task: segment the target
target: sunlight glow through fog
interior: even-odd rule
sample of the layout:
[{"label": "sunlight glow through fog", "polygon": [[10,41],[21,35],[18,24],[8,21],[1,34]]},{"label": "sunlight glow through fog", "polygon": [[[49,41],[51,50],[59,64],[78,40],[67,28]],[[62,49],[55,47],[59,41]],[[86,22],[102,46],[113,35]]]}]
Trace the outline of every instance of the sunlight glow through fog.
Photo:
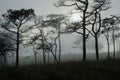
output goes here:
[{"label": "sunlight glow through fog", "polygon": [[80,13],[74,13],[70,15],[70,22],[77,22],[81,20],[80,15]]}]

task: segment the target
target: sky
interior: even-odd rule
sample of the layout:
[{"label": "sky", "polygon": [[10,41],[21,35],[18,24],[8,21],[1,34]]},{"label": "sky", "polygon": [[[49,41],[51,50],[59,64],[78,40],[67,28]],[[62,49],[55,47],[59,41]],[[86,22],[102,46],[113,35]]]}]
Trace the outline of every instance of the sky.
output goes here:
[{"label": "sky", "polygon": [[[57,8],[52,4],[54,3],[58,0],[0,0],[0,14],[2,14],[6,12],[6,10],[10,9],[14,9],[29,8],[33,8],[34,9],[36,14],[39,15],[45,15],[53,13],[59,13],[57,14],[61,13],[59,14],[64,13],[68,13],[66,12],[70,11],[70,8],[67,7]],[[115,13],[113,14],[117,14],[120,13],[120,8],[119,10],[120,7],[119,2],[120,4],[120,0],[111,0],[112,2],[112,6],[111,4],[112,8],[111,7],[110,12],[114,13],[113,12]],[[109,14],[108,12],[107,14]]]},{"label": "sky", "polygon": [[[0,0],[0,15],[4,14],[8,9],[19,9],[24,8],[28,9],[30,8],[34,9],[36,14],[38,15],[42,15],[55,14],[66,14],[70,12],[71,10],[71,8],[65,7],[57,8],[52,4],[54,3],[58,0]],[[111,7],[112,8],[104,13],[105,15],[109,15],[113,14],[118,15],[120,14],[120,0],[111,0],[112,2]],[[64,47],[65,44],[64,43],[66,43],[67,42],[68,44],[68,40],[67,39],[63,44]],[[71,43],[75,40],[73,39],[73,41],[70,41],[69,39],[69,43]],[[75,35],[73,38],[76,38]],[[70,46],[70,44],[67,45]],[[73,51],[68,51],[71,52]],[[68,35],[67,37],[69,37]]]},{"label": "sky", "polygon": [[68,12],[65,10],[69,8],[59,8],[59,9],[54,6],[53,3],[54,3],[58,0],[0,0],[0,14],[2,14],[6,12],[6,10],[10,9],[14,9],[29,8],[33,8],[34,9],[36,14],[39,15],[44,15],[56,13],[60,14]]}]

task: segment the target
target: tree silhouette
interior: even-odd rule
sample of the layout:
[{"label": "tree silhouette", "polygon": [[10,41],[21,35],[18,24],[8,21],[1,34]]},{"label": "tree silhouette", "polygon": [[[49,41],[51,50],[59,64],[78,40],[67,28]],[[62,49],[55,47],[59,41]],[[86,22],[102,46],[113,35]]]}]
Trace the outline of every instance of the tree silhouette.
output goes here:
[{"label": "tree silhouette", "polygon": [[106,19],[103,19],[102,25],[103,29],[101,32],[103,35],[104,33],[105,38],[107,41],[108,52],[108,56],[107,56],[109,60],[110,58],[110,36],[109,31],[110,33],[110,27],[108,22],[108,18],[104,18]]},{"label": "tree silhouette", "polygon": [[9,33],[3,32],[1,32],[0,35],[0,59],[1,63],[3,66],[7,66],[8,64],[8,60],[7,59],[8,55],[11,51],[15,51],[14,42],[13,44],[12,40],[4,36],[6,35],[7,36],[11,36],[12,37],[14,35],[9,35]]},{"label": "tree silhouette", "polygon": [[[83,34],[82,32],[83,38],[83,61],[87,60],[86,59],[86,29],[85,31],[86,24],[86,20],[87,16],[85,15],[87,15],[87,11],[89,3],[89,1],[87,0],[83,1],[81,0],[77,0],[73,1],[73,4],[65,4],[66,1],[64,0],[60,1],[62,0],[59,0],[58,3],[59,4],[53,4],[58,7],[61,6],[68,6],[66,7],[76,6],[78,10],[80,10],[82,13],[82,22]],[[83,6],[84,6],[84,7],[83,8]]]},{"label": "tree silhouette", "polygon": [[[109,42],[109,37],[111,37],[113,42],[112,41],[113,45],[113,58],[115,58],[116,51],[115,48],[116,50],[115,45],[116,47],[115,42],[115,38],[118,36],[115,35],[115,31],[120,29],[119,28],[118,26],[117,26],[120,22],[119,18],[120,19],[118,16],[113,16],[112,14],[110,18],[106,18],[103,20],[103,24],[102,25],[104,29],[103,29],[102,33],[104,33],[107,40],[108,48],[108,56],[110,59],[110,54],[109,47],[110,43]],[[113,33],[110,35],[109,32]]]},{"label": "tree silhouette", "polygon": [[30,37],[30,41],[28,41],[27,45],[31,45],[34,46],[34,51],[38,51],[42,50],[43,58],[43,63],[46,64],[46,57],[47,57],[46,53],[50,53],[49,54],[51,53],[53,56],[56,62],[58,63],[58,61],[56,55],[55,55],[53,50],[54,44],[53,40],[52,39],[51,35],[54,35],[54,31],[53,30],[45,31],[43,30],[48,28],[48,25],[50,22],[39,17],[38,19],[36,16],[34,23],[35,21],[36,28],[33,28],[37,31],[39,32],[35,32],[33,33],[32,31],[33,35],[33,36]]},{"label": "tree silhouette", "polygon": [[96,56],[96,60],[99,60],[99,51],[98,42],[98,38],[100,35],[100,30],[102,26],[102,21],[101,12],[109,9],[109,3],[107,3],[107,0],[101,1],[103,0],[100,1],[96,0],[94,3],[96,4],[93,6],[94,12],[93,13],[93,17],[92,15],[89,21],[89,22],[92,26],[92,32],[89,31],[91,34],[95,39],[95,46]]},{"label": "tree silhouette", "polygon": [[23,40],[22,41],[23,37],[22,39],[23,34],[30,30],[30,29],[34,27],[32,26],[25,26],[25,22],[26,24],[30,19],[31,21],[31,19],[35,14],[34,15],[34,10],[32,9],[24,9],[16,10],[8,9],[6,13],[2,15],[3,21],[2,25],[1,23],[3,29],[4,29],[16,35],[16,66],[19,66],[19,47]]},{"label": "tree silhouette", "polygon": [[[50,26],[56,29],[57,35],[55,39],[54,40],[54,44],[56,48],[55,51],[55,55],[57,55],[56,52],[57,54],[57,47],[59,45],[59,49],[58,47],[59,51],[58,50],[59,54],[59,57],[58,55],[59,62],[60,64],[61,60],[61,26],[62,22],[65,18],[65,15],[59,14],[51,14],[46,16],[50,19],[46,21],[48,27],[49,26]],[[59,44],[57,45],[57,40],[58,38],[58,42]]]},{"label": "tree silhouette", "polygon": [[[56,3],[58,4],[53,4],[57,7],[64,6],[70,7],[71,6],[75,6],[76,10],[79,10],[80,13],[82,13],[82,15],[80,15],[82,19],[79,23],[80,24],[76,23],[78,24],[76,25],[74,25],[73,30],[75,31],[79,29],[82,29],[81,33],[79,30],[79,34],[82,34],[83,38],[83,61],[87,60],[86,59],[86,40],[88,36],[87,31],[89,32],[87,29],[87,25],[88,27],[89,23],[88,19],[94,14],[95,14],[95,13],[98,9],[98,13],[100,9],[101,11],[102,7],[100,7],[104,5],[100,3],[104,3],[105,5],[103,6],[106,6],[106,4],[109,4],[109,0],[95,0],[91,2],[88,0],[73,0],[75,1],[71,0],[60,0]],[[65,3],[68,2],[71,1],[73,2],[73,4],[69,4]],[[91,3],[92,5],[93,6],[90,5]],[[106,7],[105,9],[107,9]],[[77,29],[76,27],[77,26]]]}]

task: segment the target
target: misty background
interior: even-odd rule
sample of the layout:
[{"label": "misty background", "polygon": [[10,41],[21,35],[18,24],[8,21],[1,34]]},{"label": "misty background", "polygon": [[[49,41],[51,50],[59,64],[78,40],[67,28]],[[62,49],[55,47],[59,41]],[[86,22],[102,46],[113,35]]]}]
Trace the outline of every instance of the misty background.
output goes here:
[{"label": "misty background", "polygon": [[[7,11],[5,10],[12,9],[19,9],[23,8],[27,9],[31,8],[35,10],[35,14],[37,14],[39,16],[45,16],[51,14],[62,14],[69,15],[73,10],[74,12],[74,7],[63,7],[57,8],[52,4],[57,2],[57,0],[0,0],[0,15],[4,14]],[[64,60],[68,60],[66,59],[71,60],[77,60],[81,57],[82,59],[82,48],[79,46],[82,46],[82,44],[78,45],[75,44],[76,40],[78,40],[80,37],[80,35],[76,33],[72,33],[70,34],[62,34],[61,36],[61,40],[62,52],[61,52],[63,56],[61,57],[63,61]],[[119,9],[120,7],[119,2],[120,4],[120,0],[110,0],[112,1],[111,8],[108,10],[102,13],[103,17],[105,14],[105,16],[114,15],[120,15],[119,12],[120,14],[120,9]],[[21,62],[25,60],[26,60],[26,63],[31,60],[32,61],[33,56],[33,52],[26,48],[22,47],[20,49],[20,58],[21,58],[20,60]],[[94,44],[94,40],[95,39],[91,38],[87,41],[87,51],[88,55],[90,59],[95,59],[95,55],[96,54],[89,55],[90,54],[95,52],[94,47],[95,49]],[[99,37],[99,41],[100,47],[99,45],[100,51],[100,53],[107,52],[107,45],[103,45],[103,44],[107,44],[103,34]],[[69,18],[72,20],[76,20],[78,16],[77,14],[74,15]],[[113,51],[113,48],[111,44],[110,50]],[[105,58],[106,56],[103,57],[103,54],[100,54],[102,58]],[[39,57],[43,54],[37,54],[40,55],[36,57]],[[37,58],[40,59],[42,62],[42,56],[41,58]],[[69,59],[68,57],[67,55],[69,55]],[[94,58],[90,58],[90,57],[94,57]],[[82,41],[79,42],[82,43]],[[105,55],[107,55],[106,53]]]}]

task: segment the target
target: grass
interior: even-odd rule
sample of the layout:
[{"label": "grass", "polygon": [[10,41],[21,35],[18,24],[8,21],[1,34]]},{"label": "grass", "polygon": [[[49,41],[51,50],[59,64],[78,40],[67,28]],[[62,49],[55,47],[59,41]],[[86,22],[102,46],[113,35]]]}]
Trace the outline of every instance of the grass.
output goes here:
[{"label": "grass", "polygon": [[97,62],[96,61],[76,62],[69,62],[58,64],[54,64],[40,65],[34,66],[36,65],[22,66],[18,68],[16,67],[11,67],[0,69],[0,80],[120,80],[120,60],[103,60],[105,61],[101,61]]}]

